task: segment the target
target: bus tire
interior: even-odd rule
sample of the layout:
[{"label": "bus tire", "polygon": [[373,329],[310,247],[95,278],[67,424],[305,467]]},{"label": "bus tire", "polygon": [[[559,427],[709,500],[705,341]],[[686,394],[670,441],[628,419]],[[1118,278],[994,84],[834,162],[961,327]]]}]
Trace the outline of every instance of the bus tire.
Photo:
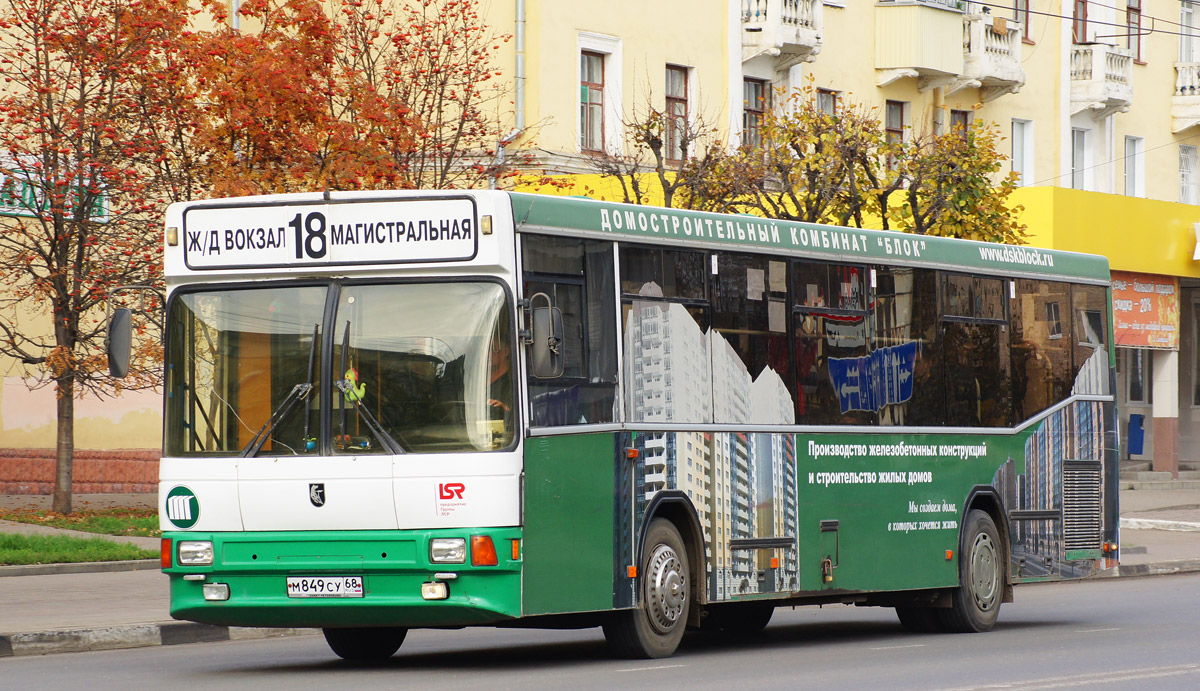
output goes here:
[{"label": "bus tire", "polygon": [[376,661],[388,659],[400,648],[409,629],[400,627],[376,627],[374,628],[324,628],[323,633],[328,645],[335,654],[344,659],[358,661]]},{"label": "bus tire", "polygon": [[604,635],[612,652],[619,657],[642,659],[662,658],[672,655],[678,647],[687,624],[691,595],[688,556],[681,537],[674,524],[665,519],[656,518],[650,524],[646,534],[637,583],[639,604],[635,608],[614,613],[603,626]]},{"label": "bus tire", "polygon": [[981,510],[973,509],[967,515],[960,546],[960,585],[952,591],[952,608],[938,610],[946,631],[961,633],[984,632],[992,629],[997,618],[1004,592],[1004,565],[1007,559],[996,525],[990,515]]},{"label": "bus tire", "polygon": [[936,609],[930,607],[910,606],[899,606],[895,608],[898,619],[905,630],[915,633],[937,633],[945,631],[941,618]]}]

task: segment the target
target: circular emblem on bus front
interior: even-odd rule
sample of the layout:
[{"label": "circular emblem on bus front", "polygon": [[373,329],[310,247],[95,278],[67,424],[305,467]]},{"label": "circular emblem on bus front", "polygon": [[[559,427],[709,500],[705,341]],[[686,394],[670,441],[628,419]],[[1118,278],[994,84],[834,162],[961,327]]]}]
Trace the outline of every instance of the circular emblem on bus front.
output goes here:
[{"label": "circular emblem on bus front", "polygon": [[180,529],[189,529],[195,525],[199,516],[199,502],[193,491],[184,486],[176,486],[168,492],[166,499],[166,511],[168,520],[176,527]]}]

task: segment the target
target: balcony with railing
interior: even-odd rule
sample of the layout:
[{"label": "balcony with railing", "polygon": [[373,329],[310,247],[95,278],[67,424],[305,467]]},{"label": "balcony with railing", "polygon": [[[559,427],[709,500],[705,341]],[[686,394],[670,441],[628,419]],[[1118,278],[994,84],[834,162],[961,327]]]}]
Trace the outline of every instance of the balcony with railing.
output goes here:
[{"label": "balcony with railing", "polygon": [[823,0],[742,0],[742,57],[745,61],[761,56],[773,57],[778,61],[777,70],[812,59],[821,51],[822,14]]},{"label": "balcony with railing", "polygon": [[914,0],[879,2],[875,7],[875,48],[877,79],[878,86],[885,86],[899,79],[911,78],[918,80],[918,87],[923,91],[949,85],[963,78],[965,57],[964,49],[965,19],[962,3],[952,1]]},{"label": "balcony with railing", "polygon": [[1200,63],[1196,62],[1175,63],[1177,77],[1171,110],[1173,132],[1178,133],[1189,128],[1200,124]]},{"label": "balcony with railing", "polygon": [[998,16],[982,14],[964,14],[963,29],[964,66],[959,88],[970,86],[979,88],[981,101],[988,102],[1005,94],[1017,92],[1025,82],[1025,74],[1021,64],[1022,31],[1019,24]]},{"label": "balcony with railing", "polygon": [[1071,109],[1072,115],[1087,111],[1099,119],[1115,112],[1128,112],[1132,99],[1132,55],[1126,49],[1103,43],[1074,44],[1071,49]]}]

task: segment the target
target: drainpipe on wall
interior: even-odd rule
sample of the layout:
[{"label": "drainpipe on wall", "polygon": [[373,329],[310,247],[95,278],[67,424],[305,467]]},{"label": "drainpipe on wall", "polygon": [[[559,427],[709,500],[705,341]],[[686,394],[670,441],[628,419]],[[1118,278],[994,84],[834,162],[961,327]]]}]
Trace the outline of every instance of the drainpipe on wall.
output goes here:
[{"label": "drainpipe on wall", "polygon": [[516,0],[515,17],[516,62],[515,67],[515,128],[498,141],[493,162],[493,171],[489,178],[489,189],[498,189],[498,173],[505,161],[506,147],[518,138],[523,132],[525,128],[525,22],[526,17],[525,0]]}]

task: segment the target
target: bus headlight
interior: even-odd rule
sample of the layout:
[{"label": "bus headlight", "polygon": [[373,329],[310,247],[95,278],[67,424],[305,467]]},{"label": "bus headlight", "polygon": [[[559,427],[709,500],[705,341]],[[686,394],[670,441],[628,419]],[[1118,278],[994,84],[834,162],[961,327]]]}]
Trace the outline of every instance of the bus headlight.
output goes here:
[{"label": "bus headlight", "polygon": [[466,538],[435,538],[430,541],[430,560],[435,563],[464,563],[466,558]]},{"label": "bus headlight", "polygon": [[178,561],[180,565],[199,566],[212,565],[214,560],[214,550],[212,541],[179,541],[178,546]]}]

